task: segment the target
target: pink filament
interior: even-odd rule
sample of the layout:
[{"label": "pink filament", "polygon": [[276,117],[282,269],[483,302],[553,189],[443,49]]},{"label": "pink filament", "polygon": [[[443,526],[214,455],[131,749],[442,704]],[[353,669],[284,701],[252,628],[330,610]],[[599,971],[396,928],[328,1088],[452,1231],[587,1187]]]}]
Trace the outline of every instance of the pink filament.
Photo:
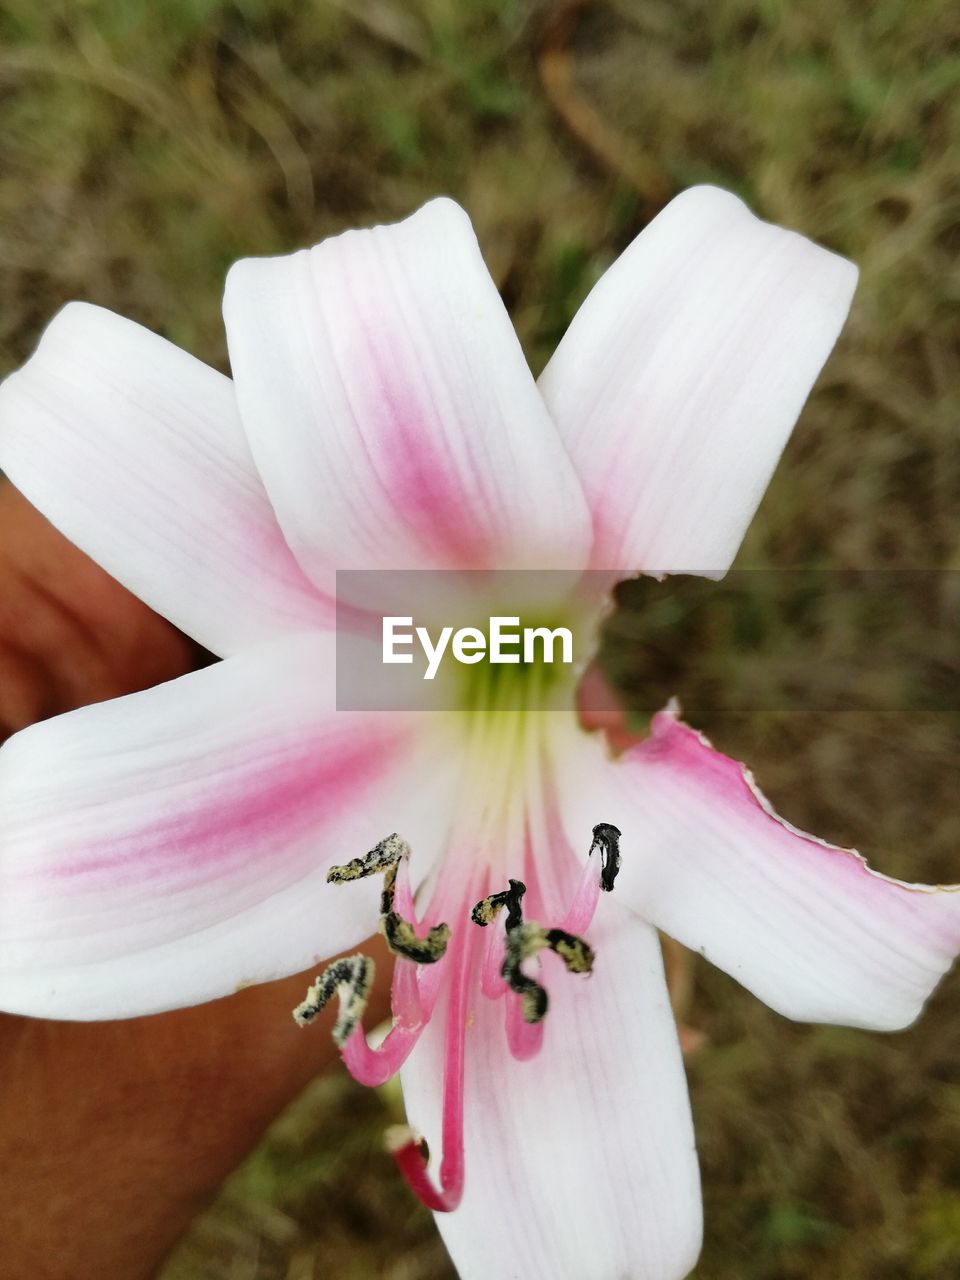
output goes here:
[{"label": "pink filament", "polygon": [[481,962],[481,990],[484,996],[490,999],[500,998],[508,988],[502,977],[501,971],[505,953],[499,918],[486,928],[483,954]]},{"label": "pink filament", "polygon": [[[573,899],[560,926],[564,931],[575,934],[583,934],[592,922],[599,902],[600,888],[599,868],[591,855],[583,868]],[[544,1035],[544,1022],[528,1024],[523,1017],[521,999],[514,997],[506,1001],[504,1026],[509,1049],[516,1061],[528,1061],[542,1050]],[[481,987],[484,995],[490,998],[500,997],[507,988],[500,975],[503,953],[499,933],[494,937],[488,938],[481,971]]]},{"label": "pink filament", "polygon": [[358,1025],[342,1047],[341,1052],[342,1059],[353,1077],[364,1086],[373,1087],[383,1084],[399,1070],[417,1042],[425,1024],[414,1027],[399,1025],[393,1027],[378,1049],[369,1047],[363,1027]]},{"label": "pink filament", "polygon": [[410,881],[408,864],[406,858],[401,858],[397,870],[394,888],[394,909],[406,919],[415,922],[416,918],[415,909]]},{"label": "pink filament", "polygon": [[[395,1024],[377,1049],[368,1044],[363,1026],[358,1025],[341,1049],[342,1060],[350,1072],[360,1084],[371,1087],[383,1084],[399,1070],[416,1044],[433,1011],[448,962],[446,957],[429,966],[420,966],[402,957],[395,957],[391,989],[391,1008]],[[401,915],[412,922],[421,937],[426,931],[425,927],[418,926],[406,862],[402,860],[398,868],[395,886],[394,907]]]},{"label": "pink filament", "polygon": [[442,1130],[443,1152],[439,1175],[439,1188],[435,1185],[418,1144],[413,1139],[394,1153],[397,1164],[414,1192],[428,1208],[440,1212],[450,1212],[458,1206],[462,1197],[464,1182],[464,1073],[469,981],[476,946],[472,929],[466,928],[457,932],[457,948],[452,958],[445,1031]]},{"label": "pink filament", "polygon": [[[363,1027],[359,1025],[341,1048],[341,1057],[353,1077],[364,1086],[373,1087],[383,1084],[400,1069],[416,1044],[432,1015],[449,961],[446,957],[423,969],[413,963],[398,957],[395,962],[393,989],[391,995],[394,1015],[397,1021],[378,1048],[373,1048],[368,1044]],[[412,978],[418,1014],[416,1021],[404,1021],[395,999],[397,984],[397,970],[402,966],[414,972],[403,975],[401,980],[405,986]]]},{"label": "pink filament", "polygon": [[[420,994],[417,964],[402,957],[395,957],[391,991],[391,1008],[399,1026],[414,1028],[425,1022]],[[394,908],[403,918],[418,926],[406,859],[402,859],[398,868],[395,886]]]},{"label": "pink filament", "polygon": [[391,988],[391,1009],[398,1025],[412,1029],[420,1025],[425,1021],[419,985],[417,964],[403,957],[395,957]]},{"label": "pink filament", "polygon": [[572,902],[560,926],[564,931],[575,934],[583,934],[592,922],[598,904],[600,892],[600,871],[591,854],[582,870],[581,877]]},{"label": "pink filament", "polygon": [[523,1018],[521,1000],[517,997],[507,1001],[505,1007],[505,1028],[509,1050],[514,1058],[519,1061],[527,1061],[536,1056],[542,1048],[544,1033],[544,1021],[532,1025]]}]

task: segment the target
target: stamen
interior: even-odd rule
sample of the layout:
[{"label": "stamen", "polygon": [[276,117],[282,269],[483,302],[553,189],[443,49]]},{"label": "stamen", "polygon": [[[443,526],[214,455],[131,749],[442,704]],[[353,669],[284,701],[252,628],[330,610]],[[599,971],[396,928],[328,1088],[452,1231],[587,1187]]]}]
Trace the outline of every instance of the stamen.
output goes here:
[{"label": "stamen", "polygon": [[[521,904],[526,888],[522,881],[510,879],[508,890],[488,896],[475,905],[471,912],[471,921],[485,928],[495,920],[504,906],[508,909],[506,923],[508,929],[522,923],[522,909]],[[501,971],[502,963],[500,946],[495,934],[491,934],[486,941],[481,962],[481,990],[485,997],[491,999],[500,998],[505,990]]]},{"label": "stamen", "polygon": [[[343,883],[383,873],[380,928],[396,957],[390,997],[396,1023],[376,1050],[368,1045],[361,1021],[373,979],[374,961],[361,955],[332,963],[316,981],[304,1001],[293,1013],[301,1027],[311,1021],[336,991],[342,1004],[333,1034],[348,1069],[361,1084],[381,1085],[401,1068],[431,1015],[439,991],[442,974],[421,985],[419,965],[433,965],[445,955],[451,932],[447,924],[434,925],[422,939],[417,933],[412,894],[406,868],[410,853],[409,844],[394,832],[363,856],[328,870],[328,883]],[[396,907],[415,918],[409,921]]]},{"label": "stamen", "polygon": [[392,1028],[380,1046],[375,1049],[369,1046],[362,1026],[358,1023],[341,1048],[344,1063],[350,1073],[358,1082],[366,1087],[376,1087],[385,1083],[400,1069],[419,1038],[422,1027],[413,1028],[399,1025]]},{"label": "stamen", "polygon": [[442,958],[446,951],[451,934],[450,927],[445,923],[432,927],[424,938],[418,937],[413,925],[404,919],[397,912],[391,911],[382,916],[380,927],[390,950],[396,955],[419,964],[432,964]]},{"label": "stamen", "polygon": [[550,949],[562,959],[568,971],[574,973],[591,973],[595,954],[583,939],[558,928],[548,930],[533,922],[525,922],[507,932],[506,955],[501,972],[509,987],[520,996],[524,1020],[531,1024],[540,1023],[548,1010],[548,997],[545,989],[521,970],[522,963],[545,949]]},{"label": "stamen", "polygon": [[336,993],[339,1001],[338,1015],[332,1033],[334,1041],[341,1049],[359,1026],[371,990],[375,969],[373,959],[360,954],[332,962],[309,988],[306,998],[293,1012],[294,1019],[300,1027],[305,1026],[315,1018]]},{"label": "stamen", "polygon": [[507,1000],[505,1004],[505,1029],[509,1051],[517,1061],[527,1061],[537,1056],[542,1049],[544,1040],[545,1019],[532,1024],[525,1020],[522,1000]]},{"label": "stamen", "polygon": [[394,909],[399,865],[406,863],[411,853],[409,844],[395,832],[381,841],[365,855],[346,864],[330,867],[327,876],[328,883],[342,883],[380,873],[385,873],[380,905],[381,918],[379,927],[390,949],[394,954],[419,964],[433,964],[444,956],[450,936],[450,928],[445,922],[431,928],[425,938],[419,937],[413,924]]},{"label": "stamen", "polygon": [[489,930],[485,938],[481,956],[480,973],[481,993],[488,999],[500,999],[507,989],[501,974],[503,944],[497,930]]},{"label": "stamen", "polygon": [[394,1124],[388,1126],[383,1133],[383,1141],[386,1151],[390,1154],[395,1156],[405,1148],[411,1146],[416,1146],[424,1163],[429,1161],[429,1147],[425,1138],[409,1125],[405,1124]]},{"label": "stamen", "polygon": [[570,973],[588,973],[592,971],[594,953],[584,939],[562,928],[545,929],[535,922],[524,922],[521,903],[527,887],[521,881],[510,878],[508,890],[487,896],[475,905],[471,912],[472,921],[484,928],[494,921],[503,907],[508,909],[505,925],[506,937],[506,953],[500,969],[501,976],[511,990],[519,996],[524,1021],[532,1026],[540,1023],[546,1015],[549,1001],[545,988],[521,969],[523,962],[547,948],[559,956]]},{"label": "stamen", "polygon": [[[370,1048],[362,1026],[358,1024],[354,1032],[342,1047],[342,1058],[351,1075],[362,1085],[372,1087],[382,1085],[401,1068],[420,1037],[431,1017],[444,980],[444,965],[426,971],[422,982],[418,982],[419,972],[411,962],[399,958],[395,963],[394,982],[391,999],[396,1022],[378,1048]],[[414,1005],[409,1003],[404,1011],[397,996],[399,971],[404,970],[412,981]]]}]

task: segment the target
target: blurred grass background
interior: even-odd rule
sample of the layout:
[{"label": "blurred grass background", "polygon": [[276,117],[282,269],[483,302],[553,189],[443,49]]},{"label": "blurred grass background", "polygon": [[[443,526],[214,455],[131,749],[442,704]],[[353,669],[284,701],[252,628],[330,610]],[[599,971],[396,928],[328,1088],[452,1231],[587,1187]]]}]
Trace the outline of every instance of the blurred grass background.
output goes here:
[{"label": "blurred grass background", "polygon": [[[287,251],[349,226],[399,218],[439,191],[466,204],[534,367],[540,368],[590,285],[653,213],[684,185],[710,180],[742,194],[760,215],[795,227],[858,261],[863,275],[850,324],[807,409],[740,557],[740,565],[960,569],[957,282],[960,20],[950,0],[598,0],[591,4],[480,0],[123,0],[4,0],[0,8],[0,358],[3,373],[24,359],[57,306],[76,296],[122,311],[224,368],[219,303],[223,272],[236,256]],[[891,1037],[788,1024],[716,972],[698,967],[692,1018],[708,1039],[689,1067],[706,1191],[707,1233],[699,1280],[950,1280],[960,1274],[960,980],[948,980],[915,1030]],[[761,783],[791,821],[841,843],[857,843],[880,869],[915,880],[957,880],[960,845],[957,769],[960,726],[955,709],[736,712],[736,689],[748,670],[774,669],[786,638],[783,620],[762,612],[750,635],[678,610],[680,663],[664,668],[644,654],[644,601],[627,592],[608,634],[607,653],[636,708],[649,712],[673,691],[722,748],[754,763]],[[319,1081],[275,1127],[172,1259],[163,1280],[445,1280],[453,1274],[427,1214],[412,1201],[381,1149],[380,1132],[399,1107],[395,1095],[362,1092],[337,1073]],[[829,614],[810,637],[810,681],[849,619]],[[958,576],[943,573],[938,608],[956,617]]]}]

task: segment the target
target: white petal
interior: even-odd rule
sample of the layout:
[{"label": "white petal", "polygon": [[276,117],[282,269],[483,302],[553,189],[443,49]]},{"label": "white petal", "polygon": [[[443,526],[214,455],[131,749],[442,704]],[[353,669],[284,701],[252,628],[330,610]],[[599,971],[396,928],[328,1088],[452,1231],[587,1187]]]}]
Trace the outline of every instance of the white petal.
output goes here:
[{"label": "white petal", "polygon": [[625,905],[723,969],[776,1010],[793,1019],[893,1030],[910,1025],[960,949],[960,890],[906,883],[874,873],[858,853],[833,846],[797,830],[777,816],[742,765],[718,752],[667,709],[653,719],[650,738],[614,762],[604,757],[601,742],[585,740],[557,755],[564,776],[558,794],[571,838],[603,820],[622,829],[622,868],[614,893]]},{"label": "white petal", "polygon": [[[521,1277],[525,1280],[681,1280],[695,1264],[701,1241],[701,1210],[695,1144],[677,1035],[666,991],[658,942],[653,931],[605,898],[589,935],[598,952],[592,977],[568,975],[555,965],[546,978],[550,998],[543,1051],[533,1060],[517,1063],[508,1052],[503,1030],[503,1006],[476,993],[467,1032],[465,1139],[466,1185],[460,1208],[436,1220],[462,1280]],[[440,1153],[439,1095],[442,1067],[441,1020],[435,1017],[401,1075],[409,1122],[425,1134],[437,1161]]]},{"label": "white petal", "polygon": [[23,730],[0,748],[0,1008],[37,1015],[81,1019],[128,1016],[208,1000],[246,985],[299,971],[318,959],[355,944],[376,930],[379,883],[325,884],[327,866],[358,856],[396,828],[412,843],[416,868],[428,869],[445,827],[456,759],[436,722],[426,717],[337,712],[333,705],[331,637],[314,636],[276,642],[140,694],[85,708]]},{"label": "white petal", "polygon": [[595,568],[656,572],[723,572],[731,563],[807,396],[834,343],[848,311],[857,276],[854,265],[799,236],[756,219],[737,198],[715,188],[699,186],[677,197],[641,234],[601,279],[580,309],[541,378],[539,387],[571,453],[592,510],[596,533],[593,561]]},{"label": "white petal", "polygon": [[289,541],[312,579],[327,591],[334,569],[581,567],[589,549],[589,519],[579,484],[542,402],[502,303],[483,263],[469,219],[452,201],[435,200],[401,223],[341,235],[288,257],[244,260],[234,265],[227,278],[224,313],[238,401],[251,446]]},{"label": "white petal", "polygon": [[33,358],[0,387],[0,468],[66,536],[148,604],[207,647],[221,655],[288,633],[323,624],[333,613],[304,578],[284,540],[249,453],[228,379],[150,331],[104,309],[74,302],[63,309],[47,329]]}]

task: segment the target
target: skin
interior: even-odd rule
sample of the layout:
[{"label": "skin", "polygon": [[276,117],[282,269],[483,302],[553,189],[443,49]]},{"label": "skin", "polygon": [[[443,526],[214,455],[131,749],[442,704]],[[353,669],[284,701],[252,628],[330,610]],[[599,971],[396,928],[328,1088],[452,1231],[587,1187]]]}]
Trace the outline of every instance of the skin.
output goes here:
[{"label": "skin", "polygon": [[[338,1057],[329,1034],[335,1010],[328,1008],[307,1032],[296,1027],[290,1015],[315,975],[311,971],[197,1008],[117,1022],[69,1023],[0,1015],[0,1167],[4,1172],[0,1211],[0,1274],[7,1280],[136,1280],[152,1276],[177,1239],[286,1103]],[[0,740],[39,719],[167,681],[210,658],[126,591],[66,540],[8,482],[0,481]],[[362,948],[377,957],[381,980],[367,1017],[371,1024],[385,1016],[388,965],[378,939]]]},{"label": "skin", "polygon": [[[99,1023],[57,1022],[0,1014],[0,1167],[6,1176],[0,1201],[0,1275],[6,1280],[141,1280],[153,1276],[179,1237],[283,1107],[317,1074],[338,1060],[330,1034],[336,1010],[328,1007],[307,1032],[295,1026],[290,1015],[316,975],[311,971],[201,1006],[150,1017]],[[118,584],[68,541],[7,482],[0,479],[0,741],[37,720],[152,686],[212,659]],[[585,678],[589,705],[579,708],[585,724],[606,731],[615,748],[630,743],[622,712],[594,670]],[[361,947],[377,960],[377,979],[365,1021],[372,1026],[388,1014],[389,959],[379,936]],[[671,985],[685,988],[683,959],[668,952]]]}]

